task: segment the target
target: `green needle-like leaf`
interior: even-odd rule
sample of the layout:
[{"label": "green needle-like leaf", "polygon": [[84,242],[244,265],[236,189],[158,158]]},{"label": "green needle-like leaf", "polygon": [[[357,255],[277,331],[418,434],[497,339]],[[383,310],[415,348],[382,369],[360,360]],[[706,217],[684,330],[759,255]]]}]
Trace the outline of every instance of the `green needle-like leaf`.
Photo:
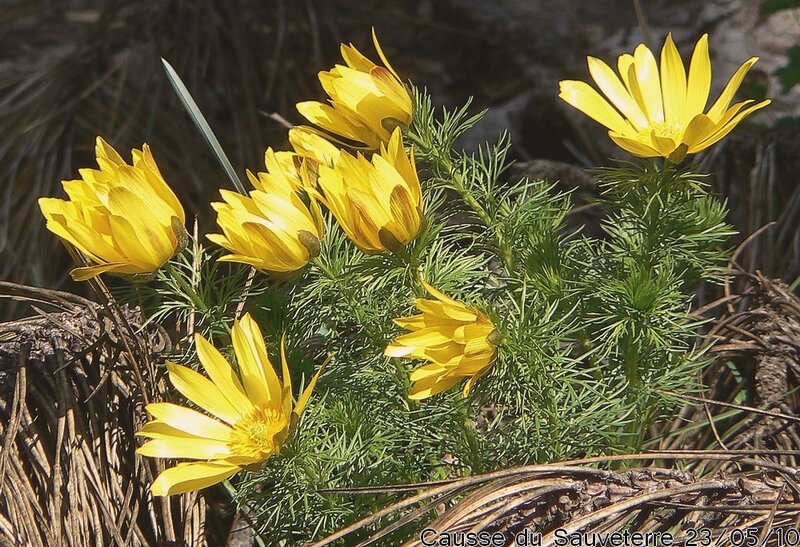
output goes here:
[{"label": "green needle-like leaf", "polygon": [[232,165],[207,121],[190,93],[183,82],[169,62],[162,58],[162,62],[169,80],[173,88],[190,117],[214,153],[217,159],[235,188],[242,194],[246,194],[246,189],[238,177]]}]

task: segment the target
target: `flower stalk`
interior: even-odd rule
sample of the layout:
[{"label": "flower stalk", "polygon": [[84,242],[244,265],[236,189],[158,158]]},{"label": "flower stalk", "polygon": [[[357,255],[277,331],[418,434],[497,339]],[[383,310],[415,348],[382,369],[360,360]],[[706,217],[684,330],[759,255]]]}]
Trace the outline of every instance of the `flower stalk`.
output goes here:
[{"label": "flower stalk", "polygon": [[498,226],[496,220],[481,203],[465,182],[464,169],[459,163],[463,163],[465,158],[454,158],[452,149],[445,142],[420,139],[418,134],[419,128],[414,128],[407,135],[422,157],[426,158],[429,168],[434,172],[435,178],[449,182],[449,186],[458,193],[461,198],[483,224],[493,237],[502,261],[508,271],[512,271],[514,267],[514,254],[511,246]]}]

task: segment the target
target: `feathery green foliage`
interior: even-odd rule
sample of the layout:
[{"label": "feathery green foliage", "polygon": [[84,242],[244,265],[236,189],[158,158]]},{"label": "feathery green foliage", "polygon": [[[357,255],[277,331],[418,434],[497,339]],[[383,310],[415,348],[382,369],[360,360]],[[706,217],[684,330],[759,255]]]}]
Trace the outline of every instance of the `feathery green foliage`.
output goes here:
[{"label": "feathery green foliage", "polygon": [[[453,149],[454,141],[481,118],[468,113],[469,103],[460,109],[436,111],[427,93],[415,89],[415,116],[404,137],[415,151],[422,176],[426,217],[422,232],[399,252],[367,255],[356,248],[329,217],[319,255],[296,277],[275,281],[258,274],[248,280],[247,268],[220,264],[197,240],[148,286],[136,289],[153,322],[173,321],[210,336],[223,348],[233,315],[247,310],[258,320],[272,349],[286,333],[294,386],[303,385],[327,354],[335,353],[293,438],[260,469],[247,471],[231,481],[266,543],[317,538],[381,507],[392,499],[391,489],[380,495],[336,492],[340,489],[419,482],[494,470],[508,466],[640,449],[648,425],[673,404],[660,391],[691,392],[704,360],[692,345],[698,325],[689,315],[692,292],[701,279],[722,279],[725,241],[733,232],[724,221],[726,210],[690,168],[644,163],[598,171],[609,213],[602,225],[606,236],[599,240],[566,227],[571,199],[544,180],[505,180],[510,142],[507,134],[471,155]],[[384,357],[384,349],[399,332],[391,319],[414,314],[413,298],[426,296],[421,280],[488,314],[500,335],[497,359],[466,398],[456,388],[421,401],[409,400],[411,362]],[[191,341],[187,339],[182,360],[191,361]]]}]

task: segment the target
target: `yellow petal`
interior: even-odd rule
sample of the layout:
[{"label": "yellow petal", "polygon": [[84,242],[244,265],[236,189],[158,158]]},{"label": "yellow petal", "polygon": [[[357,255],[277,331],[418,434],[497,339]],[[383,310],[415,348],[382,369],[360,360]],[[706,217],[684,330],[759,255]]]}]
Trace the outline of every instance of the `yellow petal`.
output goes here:
[{"label": "yellow petal", "polygon": [[668,121],[683,119],[687,92],[687,76],[682,60],[670,32],[662,49],[660,69],[661,77],[661,90],[663,97],[663,103],[664,119]]},{"label": "yellow petal", "polygon": [[477,320],[478,314],[474,311],[462,305],[454,305],[448,302],[444,302],[437,300],[415,299],[415,305],[424,313],[440,317],[444,317],[461,322],[469,322]]},{"label": "yellow petal", "polygon": [[771,100],[764,100],[741,111],[728,121],[722,124],[720,128],[705,140],[696,146],[696,150],[703,149],[715,143],[723,138],[731,131],[747,116],[771,103]]},{"label": "yellow petal", "polygon": [[333,356],[329,355],[325,362],[321,365],[319,369],[312,378],[308,385],[298,399],[295,408],[294,413],[298,415],[298,416],[302,414],[315,387],[318,379],[322,372]]},{"label": "yellow petal", "polygon": [[292,391],[292,381],[285,350],[285,341],[286,337],[285,332],[281,337],[280,347],[280,351],[282,371],[282,377],[283,387],[286,388],[288,387],[290,392]]},{"label": "yellow petal", "polygon": [[296,104],[297,111],[310,122],[330,132],[358,142],[362,142],[372,148],[377,148],[380,144],[380,139],[369,130],[342,115],[342,114],[329,105],[314,101],[306,101]]},{"label": "yellow petal", "polygon": [[136,453],[147,457],[166,458],[180,458],[206,460],[211,459],[221,459],[230,455],[230,450],[227,443],[198,438],[165,438],[152,439],[137,449]]},{"label": "yellow petal", "polygon": [[487,368],[475,374],[468,379],[465,384],[463,391],[463,396],[466,397],[469,393],[474,385],[481,377],[485,375],[489,368]]},{"label": "yellow petal", "polygon": [[105,240],[101,234],[94,230],[78,217],[73,203],[54,198],[39,198],[38,203],[43,215],[47,221],[47,229],[79,249],[93,261],[97,262],[120,263],[127,263],[124,256],[114,247]]},{"label": "yellow petal", "polygon": [[687,94],[684,117],[681,121],[681,124],[685,124],[697,114],[704,112],[710,91],[712,74],[708,44],[708,35],[704,34],[698,41],[694,49],[691,61],[687,85]]},{"label": "yellow petal", "polygon": [[641,110],[647,119],[647,125],[651,124],[647,111],[646,101],[645,101],[642,90],[637,79],[635,61],[633,56],[629,54],[624,54],[619,57],[618,62],[619,70],[626,87],[634,100]]},{"label": "yellow petal", "polygon": [[367,72],[376,65],[357,50],[352,44],[346,45],[341,43],[340,52],[347,65],[351,68],[362,71]]},{"label": "yellow petal", "polygon": [[[651,123],[655,123],[664,121],[664,115],[662,102],[661,87],[658,68],[654,55],[644,44],[639,44],[634,51],[634,61],[635,77],[636,83],[641,91],[644,102],[646,114]],[[625,133],[614,128],[609,128],[620,133]]]},{"label": "yellow petal", "polygon": [[242,416],[241,412],[233,406],[212,381],[191,369],[168,361],[166,365],[169,373],[170,380],[177,390],[188,399],[213,415],[232,425]]},{"label": "yellow petal", "polygon": [[490,360],[494,353],[494,346],[490,344],[485,336],[480,336],[468,339],[464,346],[464,355],[468,357],[481,357]]},{"label": "yellow petal", "polygon": [[240,320],[235,322],[231,332],[234,349],[240,370],[243,385],[250,401],[255,405],[263,405],[281,402],[282,386],[269,359],[263,337],[258,326],[249,314],[245,314]]},{"label": "yellow petal", "polygon": [[465,305],[458,301],[449,297],[431,285],[424,280],[420,280],[422,285],[426,291],[440,301],[449,305],[453,307],[462,309],[464,311],[470,312]]},{"label": "yellow petal", "polygon": [[[108,217],[109,224],[114,242],[128,262],[139,267],[142,272],[154,271],[163,264],[159,255],[154,247],[139,239],[139,235],[129,219],[123,216],[115,215]],[[169,257],[168,255],[164,260],[165,263]]]},{"label": "yellow petal", "polygon": [[613,132],[609,132],[609,137],[620,147],[634,155],[642,157],[651,157],[660,156],[661,154],[649,144],[645,144],[641,140],[624,136]]},{"label": "yellow petal", "polygon": [[429,314],[421,314],[413,316],[392,319],[394,323],[402,328],[410,330],[416,330],[427,327],[436,326],[445,326],[455,328],[463,324],[463,322],[444,316],[440,317]]},{"label": "yellow petal", "polygon": [[593,57],[588,57],[587,59],[590,74],[600,89],[617,109],[638,129],[645,127],[648,122],[646,117],[639,106],[619,78],[609,66],[601,60]]},{"label": "yellow petal", "polygon": [[689,123],[682,137],[681,142],[687,145],[690,153],[693,153],[695,146],[713,134],[716,128],[716,124],[704,114],[697,114]]},{"label": "yellow petal", "polygon": [[142,148],[142,161],[147,166],[146,173],[148,181],[156,191],[158,196],[169,206],[172,215],[177,216],[182,224],[185,224],[186,220],[184,209],[174,193],[170,187],[163,178],[152,155],[149,145],[145,143]]},{"label": "yellow petal", "polygon": [[192,409],[171,403],[163,402],[150,404],[145,408],[154,418],[174,428],[197,436],[226,442],[230,437],[231,428],[218,421]]},{"label": "yellow petal", "polygon": [[414,203],[421,208],[422,204],[422,197],[421,186],[416,169],[413,148],[408,156],[403,146],[402,132],[399,127],[393,131],[387,146],[381,145],[381,154],[392,166],[400,175],[413,198]]},{"label": "yellow petal", "polygon": [[202,335],[196,334],[195,341],[198,357],[204,369],[210,378],[233,407],[237,409],[243,416],[253,409],[253,404],[248,398],[239,380],[228,362]]},{"label": "yellow petal", "polygon": [[659,135],[655,129],[652,129],[650,135],[651,141],[654,147],[662,157],[667,157],[674,151],[678,144],[672,138]]},{"label": "yellow petal", "polygon": [[723,91],[707,113],[708,117],[717,123],[728,108],[736,92],[740,86],[745,76],[750,69],[757,61],[758,57],[752,57],[740,66],[728,82]]},{"label": "yellow petal", "polygon": [[595,90],[585,82],[579,81],[567,80],[560,82],[560,88],[559,97],[588,116],[610,129],[621,134],[630,134],[634,133],[633,129],[611,105]]},{"label": "yellow petal", "polygon": [[[217,441],[220,439],[210,439],[205,437],[201,437],[173,427],[166,423],[159,420],[151,420],[143,425],[134,435],[153,439],[166,438],[204,439],[208,441]],[[224,441],[228,443],[229,438]]]},{"label": "yellow petal", "polygon": [[312,128],[305,126],[296,126],[289,130],[289,140],[295,152],[303,156],[313,158],[329,166],[334,165],[338,158],[340,149],[332,144]]},{"label": "yellow petal", "polygon": [[402,335],[396,338],[394,343],[412,347],[428,347],[435,346],[452,342],[452,330],[448,331],[440,327],[430,327]]},{"label": "yellow petal", "polygon": [[416,382],[432,376],[442,376],[446,374],[448,369],[440,364],[436,363],[432,363],[430,364],[424,365],[412,371],[410,375],[410,379],[412,382]]},{"label": "yellow petal", "polygon": [[131,274],[145,273],[139,268],[126,263],[109,263],[105,264],[75,268],[70,271],[70,276],[76,281],[85,281],[103,273],[113,273],[122,275]]},{"label": "yellow petal", "polygon": [[385,67],[389,69],[394,76],[399,80],[401,80],[397,72],[393,68],[389,62],[382,49],[377,38],[376,32],[374,27],[372,27],[372,35],[373,43],[378,54]]},{"label": "yellow petal", "polygon": [[164,471],[156,478],[151,487],[151,492],[157,496],[165,496],[185,493],[202,489],[225,480],[240,470],[239,466],[222,461],[214,461],[212,462],[201,462],[181,463]]},{"label": "yellow petal", "polygon": [[408,395],[409,399],[416,400],[420,400],[439,393],[448,389],[462,379],[456,376],[450,377],[433,376],[414,383]]},{"label": "yellow petal", "polygon": [[113,165],[125,165],[126,163],[113,147],[106,142],[101,136],[96,137],[95,154],[98,160],[106,160]]},{"label": "yellow petal", "polygon": [[384,351],[384,355],[388,357],[404,357],[410,354],[414,351],[413,347],[395,344],[389,344]]}]

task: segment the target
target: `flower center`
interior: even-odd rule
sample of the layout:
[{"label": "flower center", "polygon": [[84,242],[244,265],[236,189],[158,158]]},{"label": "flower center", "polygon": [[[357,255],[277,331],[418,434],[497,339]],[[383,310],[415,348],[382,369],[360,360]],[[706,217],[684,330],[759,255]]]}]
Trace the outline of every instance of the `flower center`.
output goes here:
[{"label": "flower center", "polygon": [[272,454],[278,452],[283,441],[289,424],[288,418],[279,407],[270,405],[255,407],[252,411],[237,421],[233,428],[229,445],[232,452],[237,456],[251,458],[255,461],[262,461]]},{"label": "flower center", "polygon": [[657,136],[671,139],[676,143],[680,142],[684,129],[680,123],[675,121],[665,121],[663,122],[655,123],[641,130],[639,136],[649,140],[653,132]]}]

